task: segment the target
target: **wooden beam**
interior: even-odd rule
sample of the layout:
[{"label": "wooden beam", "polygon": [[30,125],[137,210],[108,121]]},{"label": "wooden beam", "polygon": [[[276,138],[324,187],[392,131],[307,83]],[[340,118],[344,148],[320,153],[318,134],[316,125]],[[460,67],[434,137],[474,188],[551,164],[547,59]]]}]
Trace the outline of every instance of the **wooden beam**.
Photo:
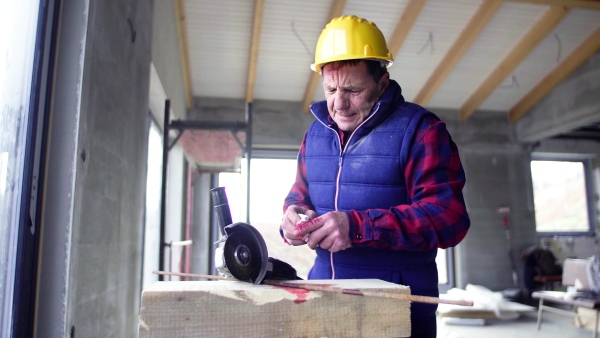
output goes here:
[{"label": "wooden beam", "polygon": [[[306,88],[302,104],[302,110],[304,113],[308,113],[310,105],[311,104],[317,87],[319,83],[320,78],[320,74],[316,72],[311,71],[310,77],[308,82]],[[334,0],[328,17],[327,24],[334,18],[341,16],[345,6],[346,0]]]},{"label": "wooden beam", "polygon": [[[298,282],[298,280],[283,280],[263,279],[260,284],[276,286],[288,288],[295,288],[310,291],[328,292],[365,297],[372,297],[393,299],[414,302],[437,304],[448,304],[466,306],[473,306],[473,302],[469,301],[448,299],[442,299],[437,297],[433,297],[416,295],[400,295],[392,293],[366,291],[368,292],[362,292],[358,290],[338,288],[316,284]],[[175,276],[182,278],[195,278],[211,280],[240,281],[236,279],[220,276],[201,274],[173,272],[161,271],[153,271],[153,274]]]},{"label": "wooden beam", "polygon": [[564,6],[570,8],[595,9],[597,10],[600,9],[600,1],[596,0],[506,0],[504,1],[527,3],[538,4],[543,5],[560,6]]},{"label": "wooden beam", "polygon": [[461,59],[501,6],[503,2],[494,0],[486,0],[481,3],[478,9],[453,45],[448,51],[442,60],[412,102],[421,105],[425,105],[430,99],[456,66]]},{"label": "wooden beam", "polygon": [[248,67],[248,72],[246,90],[246,102],[253,102],[256,76],[256,72],[258,60],[258,56],[262,24],[264,12],[264,0],[255,0],[253,24],[250,53],[250,57]]},{"label": "wooden beam", "polygon": [[[249,337],[407,337],[411,335],[410,301],[383,298],[361,297],[338,293],[303,290],[296,288],[254,284],[236,281],[178,281],[174,282],[157,282],[142,292],[138,333],[139,338],[152,337]],[[409,287],[374,279],[358,279],[330,280],[287,281],[286,284],[302,283],[316,286],[355,290],[362,293],[381,292],[398,295],[410,295]]]},{"label": "wooden beam", "polygon": [[554,6],[549,8],[546,12],[517,44],[492,72],[487,78],[464,103],[459,110],[459,117],[464,120],[470,116],[480,105],[498,86],[530,53],[555,27],[566,15],[570,9],[562,6]]},{"label": "wooden beam", "polygon": [[175,0],[175,10],[177,18],[177,25],[178,39],[180,50],[180,54],[182,69],[182,73],[184,85],[186,104],[187,109],[191,109],[193,106],[193,89],[191,81],[191,72],[189,60],[188,41],[186,24],[185,7],[184,0]]},{"label": "wooden beam", "polygon": [[318,85],[319,83],[320,78],[320,74],[316,72],[311,72],[309,80],[306,87],[305,94],[303,100],[302,106],[302,110],[305,114],[309,112],[310,104],[311,104]]},{"label": "wooden beam", "polygon": [[416,20],[425,4],[426,0],[410,0],[406,6],[389,40],[388,49],[392,55],[396,55],[400,49],[406,37],[412,28]]},{"label": "wooden beam", "polygon": [[600,29],[597,29],[594,33],[565,59],[550,73],[543,79],[509,111],[509,121],[514,122],[521,117],[534,105],[571,73],[600,48]]}]

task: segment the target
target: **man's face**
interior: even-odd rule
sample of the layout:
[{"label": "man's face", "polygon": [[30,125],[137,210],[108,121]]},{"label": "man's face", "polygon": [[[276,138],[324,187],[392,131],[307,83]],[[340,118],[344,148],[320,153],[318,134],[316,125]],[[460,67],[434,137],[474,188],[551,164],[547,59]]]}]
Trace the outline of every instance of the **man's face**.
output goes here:
[{"label": "man's face", "polygon": [[349,64],[345,64],[339,67],[335,67],[330,64],[326,65],[322,70],[324,91],[330,116],[337,124],[340,129],[347,132],[352,132],[367,118],[376,102],[381,96],[387,87],[389,80],[389,73],[385,73],[377,84],[368,72],[367,67],[363,61],[353,65]]}]

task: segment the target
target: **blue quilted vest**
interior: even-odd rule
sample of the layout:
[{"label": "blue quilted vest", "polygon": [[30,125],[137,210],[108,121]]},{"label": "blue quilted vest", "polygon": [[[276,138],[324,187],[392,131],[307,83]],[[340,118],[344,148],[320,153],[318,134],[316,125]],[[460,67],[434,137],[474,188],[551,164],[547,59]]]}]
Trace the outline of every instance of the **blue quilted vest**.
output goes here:
[{"label": "blue quilted vest", "polygon": [[[391,80],[386,92],[376,104],[368,118],[353,132],[343,150],[336,129],[328,124],[326,102],[319,102],[310,107],[317,120],[312,123],[307,133],[305,158],[307,178],[311,200],[318,215],[335,210],[343,211],[381,208],[385,209],[398,205],[411,203],[407,193],[404,171],[414,140],[415,132],[425,116],[436,116],[420,106],[404,101],[399,84]],[[317,248],[317,257],[308,279],[330,279],[332,275],[331,261],[333,261],[336,279],[374,278],[410,286],[412,294],[438,296],[436,257],[437,249],[421,252],[394,251],[367,247],[354,247],[330,255],[329,251]],[[412,310],[417,317],[430,316],[435,313],[436,305],[414,303]]]}]

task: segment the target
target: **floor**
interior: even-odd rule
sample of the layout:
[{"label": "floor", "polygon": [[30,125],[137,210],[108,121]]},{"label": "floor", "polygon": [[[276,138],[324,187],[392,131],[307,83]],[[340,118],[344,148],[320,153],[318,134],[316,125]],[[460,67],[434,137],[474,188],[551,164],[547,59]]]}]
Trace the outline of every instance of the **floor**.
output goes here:
[{"label": "floor", "polygon": [[442,320],[438,318],[438,338],[529,338],[533,337],[556,338],[577,338],[581,337],[590,338],[594,335],[591,330],[576,327],[573,323],[573,319],[566,316],[545,312],[543,316],[543,321],[540,331],[536,331],[537,319],[537,313],[526,313],[516,320],[503,321],[501,320],[486,320],[485,326],[452,325],[444,324]]}]

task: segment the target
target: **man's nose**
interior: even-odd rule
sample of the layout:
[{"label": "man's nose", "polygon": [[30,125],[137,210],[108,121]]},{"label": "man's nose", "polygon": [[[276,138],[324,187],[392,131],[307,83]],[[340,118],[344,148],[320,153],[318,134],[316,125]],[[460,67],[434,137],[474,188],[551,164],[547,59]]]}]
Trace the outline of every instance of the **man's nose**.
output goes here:
[{"label": "man's nose", "polygon": [[349,97],[348,93],[342,90],[338,90],[335,95],[334,108],[339,109],[344,109],[348,107],[349,105]]}]

